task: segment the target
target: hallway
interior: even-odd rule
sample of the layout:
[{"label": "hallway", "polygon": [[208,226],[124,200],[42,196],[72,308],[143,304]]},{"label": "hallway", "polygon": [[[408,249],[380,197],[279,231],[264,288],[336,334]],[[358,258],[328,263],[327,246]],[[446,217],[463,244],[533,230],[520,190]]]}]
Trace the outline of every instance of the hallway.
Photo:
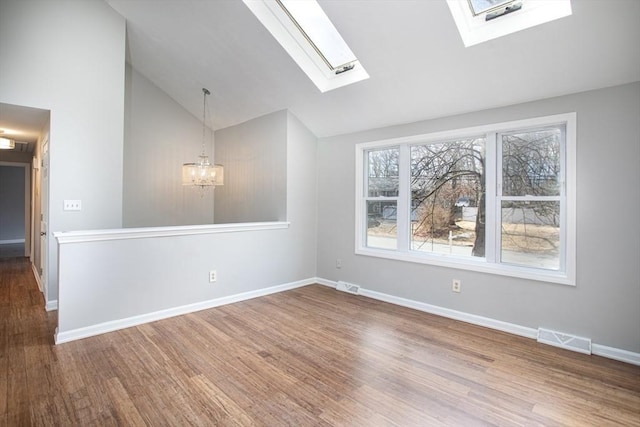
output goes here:
[{"label": "hallway", "polygon": [[24,257],[25,249],[24,243],[13,243],[9,244],[0,244],[0,258]]}]

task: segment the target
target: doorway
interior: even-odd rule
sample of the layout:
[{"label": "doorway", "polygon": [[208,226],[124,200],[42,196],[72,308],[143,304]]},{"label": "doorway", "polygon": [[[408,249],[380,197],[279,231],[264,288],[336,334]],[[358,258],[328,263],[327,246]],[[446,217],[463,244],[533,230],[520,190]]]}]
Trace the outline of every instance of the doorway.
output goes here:
[{"label": "doorway", "polygon": [[50,111],[42,109],[3,103],[0,103],[0,137],[10,142],[8,149],[0,149],[0,242],[1,256],[9,256],[28,257],[35,277],[42,292],[47,296],[46,285],[42,279],[47,277],[47,268],[48,242],[44,234],[44,244],[41,237],[42,223],[47,218],[48,192],[48,172],[44,182],[46,188],[43,192],[43,183],[41,170],[43,145],[49,146]]},{"label": "doorway", "polygon": [[31,254],[31,231],[30,227],[31,205],[30,164],[20,163],[0,162],[0,258],[27,257]]}]

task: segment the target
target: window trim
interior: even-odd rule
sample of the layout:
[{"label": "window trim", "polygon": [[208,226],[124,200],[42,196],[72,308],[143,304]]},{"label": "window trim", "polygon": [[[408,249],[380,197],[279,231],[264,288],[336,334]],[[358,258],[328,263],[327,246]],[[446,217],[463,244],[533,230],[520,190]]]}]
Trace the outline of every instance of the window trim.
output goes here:
[{"label": "window trim", "polygon": [[285,50],[322,93],[364,80],[370,77],[358,59],[347,64],[343,64],[344,68],[338,70],[328,67],[317,48],[300,28],[289,13],[275,0],[241,0]]},{"label": "window trim", "polygon": [[[300,21],[300,17],[296,18],[296,12],[289,7],[293,5],[303,5],[295,0],[275,0],[275,2],[285,13],[290,21],[286,21],[287,25],[293,24],[295,27],[317,54],[317,59],[321,60],[331,73],[336,74],[336,72],[343,70],[358,61],[354,54],[344,40],[328,17],[317,2],[306,2],[304,9],[315,8],[317,12],[317,18],[322,19],[321,17],[326,18],[323,27],[324,28],[323,35],[333,34],[332,40],[338,43],[343,54],[351,56],[351,59],[341,61],[335,64],[331,61],[329,53],[321,48],[317,41],[309,32],[315,28],[310,28],[304,23]],[[318,64],[319,68],[323,65]]]},{"label": "window trim", "polygon": [[473,0],[467,0],[467,3],[471,12],[472,16],[477,17],[475,16],[480,16],[488,14],[505,8],[521,0],[506,0],[502,3],[498,5],[491,6],[484,10],[479,12],[476,11],[473,5]]},{"label": "window trim", "polygon": [[[576,272],[576,112],[567,113],[491,124],[410,136],[358,143],[355,147],[355,197],[355,254],[438,266],[560,284],[575,286]],[[367,225],[366,218],[366,202],[364,202],[364,175],[367,150],[396,146],[401,147],[400,161],[402,162],[402,147],[440,141],[476,136],[480,134],[495,134],[524,129],[549,126],[564,125],[566,132],[564,148],[564,191],[565,227],[561,230],[565,252],[564,271],[556,271],[489,262],[484,259],[475,259],[471,257],[458,257],[454,255],[433,253],[424,253],[408,250],[410,246],[401,246],[402,238],[400,228],[398,234],[398,250],[372,248],[366,246]],[[487,203],[496,201],[497,182],[496,173],[486,173]],[[401,203],[408,207],[410,194],[401,188],[398,200],[398,217]],[[494,156],[487,156],[487,169],[497,171],[498,161]],[[400,182],[409,177],[410,169],[400,163]],[[492,251],[494,260],[497,242],[486,241],[487,256]],[[497,220],[494,215],[486,221],[492,220],[495,225]],[[491,209],[492,215],[496,211]]]},{"label": "window trim", "polygon": [[470,6],[467,0],[446,0],[465,47],[468,47],[513,33],[571,15],[572,9],[570,0],[521,0],[522,8],[497,19],[486,21],[485,16],[490,10],[474,16]]}]

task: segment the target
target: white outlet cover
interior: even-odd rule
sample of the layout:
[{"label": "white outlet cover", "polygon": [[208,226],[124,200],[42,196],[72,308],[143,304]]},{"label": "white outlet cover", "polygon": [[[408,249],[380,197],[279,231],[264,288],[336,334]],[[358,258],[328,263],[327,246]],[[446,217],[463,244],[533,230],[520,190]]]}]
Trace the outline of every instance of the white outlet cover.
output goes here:
[{"label": "white outlet cover", "polygon": [[78,211],[82,210],[82,204],[81,200],[64,200],[63,209],[65,211]]}]

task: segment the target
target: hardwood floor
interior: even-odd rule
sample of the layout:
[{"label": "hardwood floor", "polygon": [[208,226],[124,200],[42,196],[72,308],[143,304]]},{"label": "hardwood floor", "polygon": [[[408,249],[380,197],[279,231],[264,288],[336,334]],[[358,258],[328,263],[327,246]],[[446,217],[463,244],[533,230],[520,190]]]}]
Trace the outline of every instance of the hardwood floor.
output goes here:
[{"label": "hardwood floor", "polygon": [[0,263],[0,425],[16,426],[39,425],[131,425],[392,426],[546,425],[551,426],[640,426],[640,367],[545,346],[534,341],[344,293],[317,285],[238,303],[56,346],[52,344],[57,315],[45,312],[42,298],[26,260],[4,259]]}]

